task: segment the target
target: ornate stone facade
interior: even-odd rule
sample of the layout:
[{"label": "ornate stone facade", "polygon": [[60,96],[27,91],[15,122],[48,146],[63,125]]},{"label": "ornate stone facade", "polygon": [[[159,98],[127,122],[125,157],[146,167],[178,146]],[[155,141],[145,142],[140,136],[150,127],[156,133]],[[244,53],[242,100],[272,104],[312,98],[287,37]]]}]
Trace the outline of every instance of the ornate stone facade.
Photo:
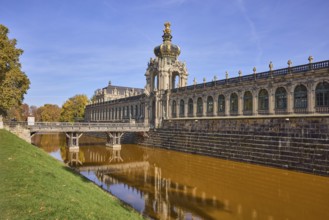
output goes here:
[{"label": "ornate stone facade", "polygon": [[174,120],[189,119],[193,120],[210,118],[215,119],[222,119],[234,117],[285,117],[289,116],[300,117],[306,114],[320,115],[329,114],[329,61],[313,63],[313,57],[309,56],[309,64],[294,66],[289,59],[287,68],[275,70],[272,61],[269,65],[269,71],[258,73],[255,67],[252,74],[243,76],[241,70],[238,77],[229,78],[227,73],[225,79],[200,83],[187,86],[188,71],[185,63],[178,60],[181,48],[171,43],[171,35],[170,24],[166,22],[163,36],[163,43],[154,49],[155,58],[151,58],[145,74],[146,82],[143,94],[121,97],[117,97],[113,100],[104,98],[86,107],[85,120],[90,121],[119,121],[133,119],[150,124],[155,127],[161,127],[164,120]]},{"label": "ornate stone facade", "polygon": [[96,90],[94,93],[93,99],[92,102],[95,103],[100,103],[108,101],[122,98],[139,95],[143,93],[143,89],[127,87],[113,85],[112,86],[111,81],[109,81],[108,86],[104,88]]}]

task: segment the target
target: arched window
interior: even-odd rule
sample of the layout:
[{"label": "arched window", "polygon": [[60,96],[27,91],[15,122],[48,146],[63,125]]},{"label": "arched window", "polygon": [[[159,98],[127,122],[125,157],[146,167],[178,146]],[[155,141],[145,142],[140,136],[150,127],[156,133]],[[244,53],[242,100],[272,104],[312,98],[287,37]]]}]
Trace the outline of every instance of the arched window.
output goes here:
[{"label": "arched window", "polygon": [[252,104],[253,98],[252,93],[250,91],[246,91],[244,94],[244,111],[252,111],[253,107],[253,102]]},{"label": "arched window", "polygon": [[259,110],[268,110],[269,108],[269,98],[268,91],[265,89],[261,89],[258,96],[258,106]]},{"label": "arched window", "polygon": [[308,104],[307,99],[307,88],[303,85],[299,85],[295,87],[294,94],[294,108],[307,108]]},{"label": "arched window", "polygon": [[172,76],[172,89],[174,89],[178,87],[179,81],[179,76],[177,72],[174,72]]},{"label": "arched window", "polygon": [[153,78],[153,83],[152,81],[153,85],[153,90],[157,90],[158,88],[158,83],[159,85],[158,79],[158,75],[155,75]]},{"label": "arched window", "polygon": [[321,82],[323,83],[319,83],[316,87],[316,92],[315,90],[316,96],[316,107],[329,107],[329,83],[325,82]]},{"label": "arched window", "polygon": [[283,110],[287,108],[287,93],[285,89],[286,88],[280,87],[276,90],[275,97],[275,105],[276,109],[280,109]]},{"label": "arched window", "polygon": [[176,102],[174,99],[172,102],[172,117],[176,117]]},{"label": "arched window", "polygon": [[193,115],[193,100],[191,97],[188,101],[188,113],[189,115]]},{"label": "arched window", "polygon": [[199,115],[203,113],[203,102],[201,97],[200,96],[197,100],[197,114],[199,114]]},{"label": "arched window", "polygon": [[180,110],[180,113],[179,111],[180,116],[184,116],[184,106],[185,108],[184,104],[184,100],[180,100],[180,108],[179,106]]},{"label": "arched window", "polygon": [[211,114],[212,112],[213,114],[214,104],[212,96],[208,96],[207,101],[207,113]]},{"label": "arched window", "polygon": [[224,113],[225,111],[225,99],[224,95],[219,95],[218,98],[218,112],[220,113]]},{"label": "arched window", "polygon": [[232,93],[230,97],[230,112],[233,113],[237,113],[238,111],[238,97],[236,93]]}]

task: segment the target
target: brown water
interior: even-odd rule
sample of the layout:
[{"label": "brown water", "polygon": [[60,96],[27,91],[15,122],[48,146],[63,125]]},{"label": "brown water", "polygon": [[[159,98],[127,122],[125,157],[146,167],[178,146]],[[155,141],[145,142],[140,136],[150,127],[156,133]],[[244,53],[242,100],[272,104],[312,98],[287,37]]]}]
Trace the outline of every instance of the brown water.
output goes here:
[{"label": "brown water", "polygon": [[294,220],[329,220],[329,178],[248,164],[171,151],[148,147],[143,147],[136,145],[123,145],[121,150],[115,150],[105,146],[103,140],[92,138],[82,138],[80,149],[68,150],[65,145],[65,137],[61,135],[36,135],[34,139],[34,143],[47,151],[53,156],[67,163],[71,160],[73,164],[79,164],[73,160],[80,160],[82,165],[77,165],[82,174],[115,196],[134,207],[140,213],[153,219],[211,219]]}]

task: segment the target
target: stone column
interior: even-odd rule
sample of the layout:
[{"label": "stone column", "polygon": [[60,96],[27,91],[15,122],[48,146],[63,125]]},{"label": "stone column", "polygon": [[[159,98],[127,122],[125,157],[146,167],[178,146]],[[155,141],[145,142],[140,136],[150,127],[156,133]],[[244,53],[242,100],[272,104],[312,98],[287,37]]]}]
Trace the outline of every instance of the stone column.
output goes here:
[{"label": "stone column", "polygon": [[157,128],[159,124],[159,104],[160,104],[158,96],[159,93],[157,91],[155,94],[155,106],[154,104],[155,108],[154,113],[155,113],[154,118],[154,126]]},{"label": "stone column", "polygon": [[184,102],[184,117],[188,117],[188,99],[185,99]]},{"label": "stone column", "polygon": [[254,91],[253,96],[253,100],[252,111],[252,115],[258,115],[258,95],[257,91]]},{"label": "stone column", "polygon": [[242,92],[239,92],[238,95],[238,113],[239,117],[241,115],[243,115],[243,96]]},{"label": "stone column", "polygon": [[167,104],[168,102],[168,117],[169,119],[172,118],[172,101],[170,100],[168,100]]},{"label": "stone column", "polygon": [[203,100],[203,108],[202,111],[203,109],[202,114],[203,117],[207,116],[207,98],[201,100]]},{"label": "stone column", "polygon": [[287,113],[290,114],[294,113],[293,109],[294,105],[294,99],[293,86],[289,86],[288,88],[287,86]]},{"label": "stone column", "polygon": [[169,106],[169,100],[170,94],[169,87],[168,90],[169,92],[167,93],[166,102],[166,113],[165,114],[166,118],[170,118],[169,111],[170,107]]},{"label": "stone column", "polygon": [[230,95],[228,94],[229,95],[225,95],[225,116],[229,116],[230,114]]},{"label": "stone column", "polygon": [[273,93],[273,89],[269,89],[268,91],[269,97],[269,114],[271,115],[275,114],[275,94]]},{"label": "stone column", "polygon": [[217,116],[218,112],[218,97],[214,96],[213,97],[213,116]]},{"label": "stone column", "polygon": [[316,111],[315,106],[316,102],[315,101],[316,97],[315,96],[315,92],[314,83],[310,83],[307,87],[308,91],[307,89],[307,100],[308,104],[307,109],[308,107],[308,113],[315,113]]},{"label": "stone column", "polygon": [[197,98],[198,97],[194,98],[193,103],[193,117],[196,117],[197,111]]},{"label": "stone column", "polygon": [[149,122],[149,103],[147,102],[145,102],[144,107],[144,124],[147,124],[148,126]]}]

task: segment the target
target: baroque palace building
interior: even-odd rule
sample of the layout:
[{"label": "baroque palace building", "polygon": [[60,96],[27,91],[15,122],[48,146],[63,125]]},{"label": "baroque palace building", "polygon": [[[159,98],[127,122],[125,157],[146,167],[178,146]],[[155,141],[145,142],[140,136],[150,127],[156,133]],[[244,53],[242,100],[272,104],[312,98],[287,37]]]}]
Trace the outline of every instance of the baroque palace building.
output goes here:
[{"label": "baroque palace building", "polygon": [[180,48],[171,42],[172,38],[170,27],[170,23],[166,22],[163,34],[163,43],[154,49],[155,58],[150,59],[145,75],[146,79],[145,89],[130,88],[111,85],[95,92],[93,103],[87,105],[85,113],[85,120],[93,122],[107,122],[112,121],[123,122],[129,120],[146,123],[159,128],[165,120],[194,119],[192,120],[206,119],[253,118],[276,117],[301,117],[309,115],[321,115],[329,113],[329,61],[313,62],[313,56],[308,57],[309,63],[294,67],[289,59],[287,68],[279,69],[273,69],[273,63],[269,63],[269,72],[257,72],[255,67],[252,74],[243,76],[241,70],[238,77],[229,78],[227,72],[225,79],[209,81],[197,84],[195,80],[193,85],[187,85],[188,70],[185,63],[178,60],[180,53]]}]

